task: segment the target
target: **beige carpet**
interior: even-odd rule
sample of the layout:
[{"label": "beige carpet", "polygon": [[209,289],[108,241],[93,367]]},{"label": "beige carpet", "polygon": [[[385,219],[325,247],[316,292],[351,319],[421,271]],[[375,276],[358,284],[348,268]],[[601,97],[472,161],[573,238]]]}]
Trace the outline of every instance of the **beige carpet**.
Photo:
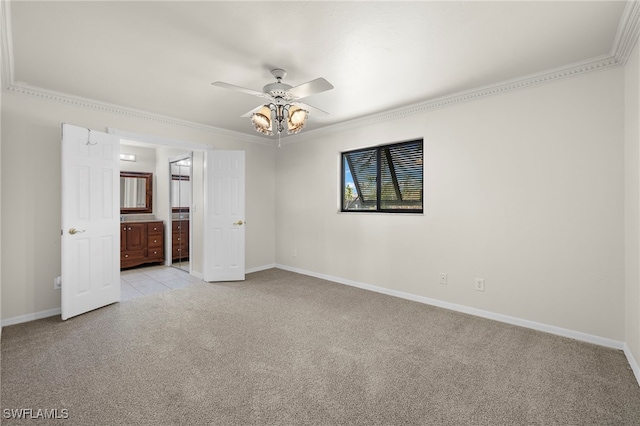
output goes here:
[{"label": "beige carpet", "polygon": [[[4,328],[2,335],[2,409],[30,408],[68,410],[68,419],[57,422],[67,425],[133,425],[186,424],[245,425],[470,425],[640,425],[640,389],[622,352],[407,301],[280,270],[274,269],[247,275],[247,281],[238,283],[204,284],[112,305],[64,322],[57,317]],[[3,419],[3,424],[43,424],[51,421]]]}]

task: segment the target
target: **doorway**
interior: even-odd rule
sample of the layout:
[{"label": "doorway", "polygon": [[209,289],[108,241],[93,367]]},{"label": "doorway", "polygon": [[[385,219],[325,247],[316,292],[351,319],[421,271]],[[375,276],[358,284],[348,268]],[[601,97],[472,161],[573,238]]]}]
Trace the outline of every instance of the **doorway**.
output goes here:
[{"label": "doorway", "polygon": [[[196,206],[203,207],[204,166],[204,151],[197,146],[182,146],[178,144],[172,145],[170,141],[163,143],[155,140],[151,141],[137,136],[120,137],[120,152],[126,159],[120,161],[121,173],[127,173],[132,171],[145,172],[150,176],[150,190],[153,200],[146,214],[121,214],[121,221],[155,221],[161,230],[153,238],[154,251],[159,252],[158,259],[145,259],[149,262],[140,262],[131,268],[126,268],[121,272],[131,272],[146,273],[162,266],[202,279],[202,242],[200,237],[190,238],[193,232],[201,232],[203,225],[203,208],[196,210]],[[170,270],[164,270],[165,279],[171,278]]]},{"label": "doorway", "polygon": [[[207,282],[244,280],[245,234],[245,151],[214,150],[210,144],[195,143],[129,132],[108,128],[108,133],[119,137],[121,144],[131,141],[153,147],[155,151],[156,174],[153,181],[167,189],[154,188],[154,211],[158,220],[163,221],[165,225],[164,264],[177,272],[185,272]],[[188,233],[180,224],[184,237],[188,237],[188,263],[189,271],[172,267],[173,259],[172,210],[170,196],[171,169],[169,161],[186,159],[189,153],[191,161],[189,179],[191,195],[191,203],[189,210]],[[181,180],[181,185],[185,186],[185,181]],[[185,211],[175,211],[184,215]]]}]

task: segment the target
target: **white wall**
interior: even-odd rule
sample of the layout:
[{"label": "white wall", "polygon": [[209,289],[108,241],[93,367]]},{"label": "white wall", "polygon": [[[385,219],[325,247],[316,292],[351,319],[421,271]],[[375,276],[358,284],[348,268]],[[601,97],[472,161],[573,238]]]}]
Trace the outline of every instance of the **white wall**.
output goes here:
[{"label": "white wall", "polygon": [[120,160],[120,171],[143,172],[148,172],[155,173],[156,167],[156,150],[155,148],[126,145],[121,144],[120,149],[120,153],[133,154],[136,156],[136,162]]},{"label": "white wall", "polygon": [[[624,132],[624,69],[618,67],[407,117],[332,134],[322,134],[309,140],[285,145],[278,154],[276,172],[276,261],[280,265],[435,299],[620,341],[624,341]],[[339,157],[340,151],[423,137],[425,158],[424,215],[407,215],[339,213]],[[474,276],[486,279],[486,292],[473,291]],[[439,285],[439,272],[448,273],[449,285]]]},{"label": "white wall", "polygon": [[0,231],[2,235],[1,261],[4,266],[1,271],[2,319],[12,318],[60,308],[60,291],[52,289],[54,277],[60,275],[60,212],[61,208],[60,127],[62,122],[104,131],[108,126],[123,131],[210,145],[216,149],[246,150],[247,185],[246,190],[246,208],[248,225],[246,232],[246,268],[257,268],[274,263],[274,174],[275,148],[195,129],[162,124],[158,122],[70,105],[33,97],[4,92],[2,96],[1,190],[2,198]]},{"label": "white wall", "polygon": [[626,286],[625,299],[626,304],[625,327],[625,341],[635,360],[640,362],[640,51],[640,45],[636,43],[635,48],[625,68],[625,282]]}]

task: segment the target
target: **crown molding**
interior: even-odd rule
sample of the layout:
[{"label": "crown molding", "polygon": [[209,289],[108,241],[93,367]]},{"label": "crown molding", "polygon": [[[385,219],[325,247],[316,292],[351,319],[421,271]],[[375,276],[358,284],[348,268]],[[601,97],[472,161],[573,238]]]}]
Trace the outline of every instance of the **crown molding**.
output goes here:
[{"label": "crown molding", "polygon": [[0,54],[1,58],[0,71],[0,78],[3,89],[7,89],[13,81],[14,70],[13,69],[13,44],[12,39],[10,3],[9,1],[0,1]]},{"label": "crown molding", "polygon": [[612,55],[604,56],[526,76],[451,94],[403,107],[347,121],[296,135],[294,139],[286,138],[281,141],[283,146],[291,143],[300,142],[333,133],[350,129],[363,127],[387,121],[403,118],[411,115],[454,105],[509,92],[528,88],[583,74],[594,71],[620,65],[619,61]]},{"label": "crown molding", "polygon": [[260,137],[232,131],[212,126],[135,109],[122,106],[53,91],[36,87],[20,82],[12,82],[4,90],[10,92],[67,104],[82,108],[151,121],[156,123],[208,132],[224,138],[229,138],[262,145],[273,146],[273,142],[266,141]]},{"label": "crown molding", "polygon": [[625,66],[640,35],[640,1],[636,0],[628,1],[620,22],[612,50],[612,54],[621,65]]}]

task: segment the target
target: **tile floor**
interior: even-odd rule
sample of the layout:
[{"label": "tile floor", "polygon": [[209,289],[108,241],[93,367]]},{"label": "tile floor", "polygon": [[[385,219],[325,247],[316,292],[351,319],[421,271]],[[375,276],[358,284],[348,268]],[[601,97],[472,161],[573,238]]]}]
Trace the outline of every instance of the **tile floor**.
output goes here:
[{"label": "tile floor", "polygon": [[121,301],[131,300],[135,298],[167,291],[193,285],[205,284],[202,280],[189,274],[185,271],[173,267],[165,266],[152,266],[148,267],[138,268],[121,271]]}]

